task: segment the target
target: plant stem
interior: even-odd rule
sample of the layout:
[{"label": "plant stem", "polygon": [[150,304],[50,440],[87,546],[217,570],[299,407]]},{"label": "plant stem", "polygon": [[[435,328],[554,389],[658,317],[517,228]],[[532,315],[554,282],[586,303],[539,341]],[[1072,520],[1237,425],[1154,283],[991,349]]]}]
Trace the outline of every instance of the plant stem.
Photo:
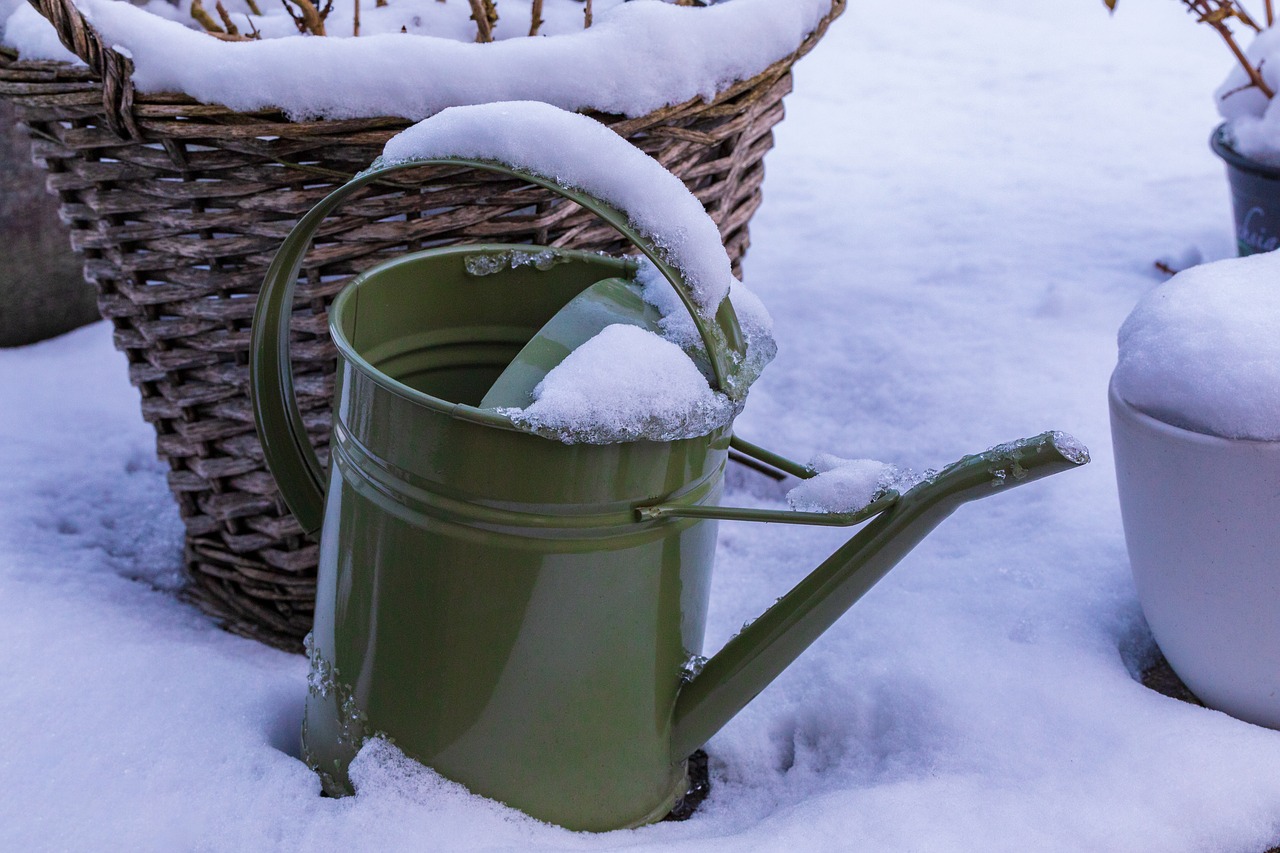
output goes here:
[{"label": "plant stem", "polygon": [[1272,99],[1275,95],[1274,90],[1266,83],[1258,69],[1253,66],[1236,43],[1230,32],[1224,27],[1217,28],[1245,71],[1253,85],[1257,87],[1267,99]]},{"label": "plant stem", "polygon": [[[324,21],[328,14],[332,9],[332,0],[328,0],[322,8],[318,9],[312,0],[281,0],[300,32],[309,32],[318,36],[326,36]],[[299,12],[295,13],[293,5],[297,6]]]},{"label": "plant stem", "polygon": [[358,37],[360,33],[360,0],[354,0],[353,19],[353,37]]},{"label": "plant stem", "polygon": [[484,0],[469,0],[472,11],[471,17],[477,27],[476,43],[484,43],[493,41],[492,29],[489,18],[485,7]]},{"label": "plant stem", "polygon": [[1258,68],[1253,66],[1235,39],[1225,20],[1230,17],[1236,17],[1257,30],[1257,25],[1230,0],[1182,0],[1184,6],[1197,15],[1200,22],[1207,24],[1216,30],[1223,39],[1247,75],[1251,83],[1255,87],[1269,100],[1275,96],[1275,92],[1264,80]]},{"label": "plant stem", "polygon": [[246,4],[253,15],[262,16],[261,8],[257,5],[256,0],[246,0]]},{"label": "plant stem", "polygon": [[592,26],[593,19],[592,0],[585,0],[584,13],[584,28],[588,28]]},{"label": "plant stem", "polygon": [[1275,92],[1264,80],[1258,68],[1254,67],[1235,40],[1233,35],[1225,23],[1219,21],[1210,23],[1220,34],[1246,73],[1253,85],[1269,100],[1275,96]]},{"label": "plant stem", "polygon": [[1240,21],[1256,33],[1261,32],[1262,28],[1255,22],[1244,7],[1234,0],[1228,0],[1227,7]]},{"label": "plant stem", "polygon": [[208,33],[220,33],[225,34],[226,31],[222,28],[204,8],[201,0],[192,0],[190,11],[191,17],[199,23]]},{"label": "plant stem", "polygon": [[544,22],[541,16],[543,3],[543,0],[533,0],[531,11],[531,27],[529,32],[529,36],[536,36],[541,26]]},{"label": "plant stem", "polygon": [[1264,9],[1266,26],[1271,27],[1274,23],[1274,13],[1272,0],[1264,0]]},{"label": "plant stem", "polygon": [[219,15],[228,35],[239,35],[239,31],[223,4],[221,0],[217,0],[215,7]]}]

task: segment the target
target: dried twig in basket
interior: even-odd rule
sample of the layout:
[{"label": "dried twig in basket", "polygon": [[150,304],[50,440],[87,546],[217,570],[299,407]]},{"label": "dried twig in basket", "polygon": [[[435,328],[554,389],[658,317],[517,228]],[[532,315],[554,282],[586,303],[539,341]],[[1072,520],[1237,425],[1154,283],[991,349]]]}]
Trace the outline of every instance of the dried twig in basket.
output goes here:
[{"label": "dried twig in basket", "polygon": [[469,0],[472,11],[471,19],[476,22],[477,30],[476,42],[485,43],[493,41],[493,27],[499,18],[493,0]]},{"label": "dried twig in basket", "polygon": [[209,35],[224,41],[242,41],[255,40],[260,37],[260,33],[253,25],[250,19],[249,24],[253,31],[248,35],[243,35],[235,25],[226,9],[220,1],[216,3],[216,10],[225,27],[218,24],[203,6],[202,0],[192,0],[190,12],[192,17],[199,23]]},{"label": "dried twig in basket", "polygon": [[191,17],[195,20],[209,33],[221,33],[225,34],[226,32],[212,17],[203,6],[202,0],[192,0],[190,10]]},{"label": "dried twig in basket", "polygon": [[319,8],[310,0],[281,0],[284,6],[300,32],[322,36],[326,35],[324,21],[332,9],[332,0],[326,0],[324,6]]},{"label": "dried twig in basket", "polygon": [[222,22],[228,35],[240,35],[239,30],[232,20],[221,0],[216,1],[215,8]]},{"label": "dried twig in basket", "polygon": [[[332,0],[325,0],[322,7],[319,0],[280,0],[300,33],[327,36],[325,22],[332,9]],[[191,15],[208,34],[223,40],[233,41],[258,39],[262,36],[253,24],[252,18],[246,17],[252,31],[248,36],[242,35],[221,3],[216,6],[222,24],[205,10],[202,0],[192,0]],[[494,42],[494,30],[499,17],[495,0],[468,0],[477,29],[476,43]],[[528,35],[532,37],[539,35],[541,28],[546,22],[543,16],[544,0],[531,0],[531,24]],[[360,0],[353,0],[352,35],[359,36],[361,28]],[[706,7],[715,0],[666,0],[674,5],[689,7]],[[584,4],[584,29],[593,26],[593,0],[578,0]],[[253,16],[261,16],[262,12],[255,0],[245,0]],[[388,0],[375,0],[377,8],[387,7]],[[1112,9],[1118,0],[1103,0]],[[1269,17],[1271,0],[1267,0],[1267,11]],[[401,33],[408,33],[407,27],[401,26]],[[1201,0],[1201,2],[1220,2],[1223,0]],[[436,0],[442,4],[447,0]]]},{"label": "dried twig in basket", "polygon": [[541,26],[544,22],[541,16],[543,0],[533,0],[531,10],[531,27],[529,32],[529,36],[536,36]]}]

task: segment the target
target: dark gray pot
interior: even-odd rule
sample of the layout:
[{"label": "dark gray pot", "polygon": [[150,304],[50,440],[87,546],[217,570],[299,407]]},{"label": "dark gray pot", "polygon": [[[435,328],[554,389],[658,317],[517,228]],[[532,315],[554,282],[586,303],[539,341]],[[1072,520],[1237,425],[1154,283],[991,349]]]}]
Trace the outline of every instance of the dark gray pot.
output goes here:
[{"label": "dark gray pot", "polygon": [[17,124],[11,104],[0,98],[0,347],[20,346],[60,334],[98,319],[94,289],[84,281],[80,259],[70,248],[66,228],[57,217],[58,201],[44,191],[44,172],[31,162],[31,144],[23,129]]},{"label": "dark gray pot", "polygon": [[1225,162],[1231,191],[1239,256],[1271,251],[1280,246],[1280,168],[1261,163],[1237,152],[1229,145],[1224,124],[1217,127],[1210,138],[1210,148]]}]

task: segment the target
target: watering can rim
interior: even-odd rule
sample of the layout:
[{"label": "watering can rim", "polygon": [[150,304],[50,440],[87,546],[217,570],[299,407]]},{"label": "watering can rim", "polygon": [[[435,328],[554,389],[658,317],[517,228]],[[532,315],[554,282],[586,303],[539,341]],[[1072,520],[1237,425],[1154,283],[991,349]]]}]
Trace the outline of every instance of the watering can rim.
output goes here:
[{"label": "watering can rim", "polygon": [[516,424],[511,416],[498,409],[454,402],[416,389],[394,378],[368,361],[350,341],[339,323],[348,303],[368,280],[391,267],[424,258],[492,252],[553,252],[562,258],[588,260],[597,263],[616,264],[620,276],[632,274],[639,266],[633,259],[589,251],[545,246],[525,243],[468,243],[422,250],[386,260],[358,274],[343,288],[330,306],[328,324],[331,338],[335,346],[346,360],[379,386],[417,405],[451,417],[485,426],[542,437]]}]

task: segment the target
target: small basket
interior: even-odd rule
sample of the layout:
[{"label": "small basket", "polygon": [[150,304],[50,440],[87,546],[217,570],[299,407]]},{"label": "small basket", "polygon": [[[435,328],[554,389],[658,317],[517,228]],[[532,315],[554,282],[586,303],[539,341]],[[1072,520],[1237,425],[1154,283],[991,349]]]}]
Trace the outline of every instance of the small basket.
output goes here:
[{"label": "small basket", "polygon": [[[141,391],[143,417],[156,428],[158,454],[171,466],[168,478],[186,526],[187,595],[231,631],[297,651],[312,622],[317,549],[289,514],[264,463],[248,394],[249,325],[266,268],[283,238],[314,204],[372,162],[388,139],[411,123],[401,118],[293,121],[277,111],[239,112],[178,94],[135,92],[130,59],[106,47],[70,0],[31,0],[86,66],[22,59],[0,49],[0,95],[9,99],[33,138],[34,158],[48,170],[47,187],[58,195],[73,247],[84,255],[85,276],[97,287],[100,312],[113,322],[115,346],[128,357],[131,382]],[[628,249],[616,233],[572,203],[521,181],[461,168],[432,167],[369,187],[326,224],[304,263],[293,320],[292,354],[298,401],[316,452],[326,461],[335,356],[327,331],[327,306],[351,276],[385,259],[420,249],[463,242],[527,243],[618,253]],[[696,99],[636,118],[590,113],[682,178],[719,226],[736,272],[749,243],[748,221],[761,202],[762,162],[791,86],[790,67],[816,44],[847,0],[833,0],[830,13],[794,53],[707,101]]]}]

